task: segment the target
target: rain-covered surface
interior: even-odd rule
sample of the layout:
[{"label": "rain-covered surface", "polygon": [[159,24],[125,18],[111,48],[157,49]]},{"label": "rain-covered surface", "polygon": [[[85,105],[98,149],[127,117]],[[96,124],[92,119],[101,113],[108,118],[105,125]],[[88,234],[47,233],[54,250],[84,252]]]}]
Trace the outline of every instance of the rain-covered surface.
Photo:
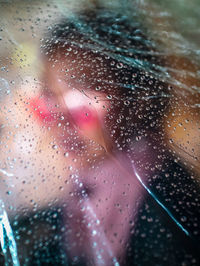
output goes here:
[{"label": "rain-covered surface", "polygon": [[90,265],[95,266],[142,265],[199,265],[200,243],[200,97],[200,19],[200,7],[197,0],[190,1],[182,0],[166,1],[152,0],[84,1],[0,1],[0,241],[1,245],[0,265]]}]

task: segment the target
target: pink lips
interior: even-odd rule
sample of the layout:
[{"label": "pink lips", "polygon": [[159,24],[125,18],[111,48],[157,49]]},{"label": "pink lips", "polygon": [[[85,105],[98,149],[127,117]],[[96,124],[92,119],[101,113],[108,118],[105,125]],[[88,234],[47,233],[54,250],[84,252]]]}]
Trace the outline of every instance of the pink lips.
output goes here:
[{"label": "pink lips", "polygon": [[[98,126],[98,118],[96,110],[94,108],[82,105],[75,108],[70,108],[68,111],[71,116],[72,119],[75,124],[80,130],[85,131],[92,130]],[[38,96],[36,97],[31,99],[29,102],[34,114],[42,123],[55,121],[59,112],[59,110],[54,107],[52,102],[46,100],[45,97]]]},{"label": "pink lips", "polygon": [[94,110],[86,106],[79,106],[81,107],[74,108],[69,111],[75,124],[77,125],[80,130],[85,131],[91,130],[97,127],[98,125],[98,119],[97,114],[95,108]]},{"label": "pink lips", "polygon": [[49,104],[43,97],[39,96],[38,96],[34,98],[33,98],[29,101],[30,103],[31,108],[33,109],[33,113],[42,123],[47,122],[51,122],[55,120],[57,115],[56,114],[55,106],[53,109],[52,103]]},{"label": "pink lips", "polygon": [[42,124],[55,125],[61,115],[64,117],[63,122],[71,122],[71,125],[75,124],[74,125],[79,132],[79,136],[85,137],[89,139],[94,141],[102,146],[107,152],[109,145],[109,143],[103,130],[101,119],[101,116],[103,116],[103,112],[100,107],[97,112],[96,106],[91,105],[86,101],[81,100],[80,102],[76,101],[79,98],[73,99],[72,95],[68,95],[71,96],[68,100],[69,104],[66,104],[64,110],[63,107],[57,108],[55,103],[52,98],[48,98],[44,95],[42,96],[38,96],[31,99],[30,104],[31,108],[33,109],[33,113],[38,119]]}]

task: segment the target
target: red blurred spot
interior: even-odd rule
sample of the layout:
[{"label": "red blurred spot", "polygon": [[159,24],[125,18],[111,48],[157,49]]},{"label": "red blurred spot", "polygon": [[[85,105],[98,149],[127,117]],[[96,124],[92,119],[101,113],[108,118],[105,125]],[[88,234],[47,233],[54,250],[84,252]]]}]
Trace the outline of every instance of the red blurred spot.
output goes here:
[{"label": "red blurred spot", "polygon": [[34,98],[33,98],[28,102],[30,102],[30,106],[33,110],[33,114],[38,118],[39,118],[41,122],[50,122],[54,120],[55,120],[55,112],[54,114],[51,110],[51,108],[47,102],[46,102],[44,98],[36,97]]},{"label": "red blurred spot", "polygon": [[73,108],[69,110],[73,120],[76,125],[82,130],[92,130],[98,126],[98,118],[96,110],[93,108],[92,107],[90,108],[86,106],[79,106],[81,107]]}]

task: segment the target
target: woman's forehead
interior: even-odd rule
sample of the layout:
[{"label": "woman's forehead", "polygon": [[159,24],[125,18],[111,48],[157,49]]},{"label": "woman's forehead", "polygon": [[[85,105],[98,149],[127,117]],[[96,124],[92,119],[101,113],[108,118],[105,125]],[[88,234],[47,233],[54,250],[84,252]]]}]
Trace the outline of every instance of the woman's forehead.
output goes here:
[{"label": "woman's forehead", "polygon": [[81,47],[76,44],[72,43],[62,44],[63,43],[58,43],[56,44],[52,44],[51,48],[49,50],[46,54],[48,61],[58,64],[57,63],[67,64],[76,67],[74,66],[79,66],[80,68],[80,65],[85,66],[100,66],[104,67],[109,65],[112,58],[102,51],[98,51],[92,47]]},{"label": "woman's forehead", "polygon": [[55,47],[53,53],[47,55],[46,61],[48,65],[48,69],[64,79],[69,81],[73,84],[77,82],[86,82],[92,85],[96,84],[96,86],[103,86],[105,83],[107,87],[111,86],[114,82],[119,74],[119,70],[116,66],[116,62],[109,57],[103,54],[97,53],[94,51],[86,49],[82,49],[78,48],[73,45],[71,46],[69,45],[62,47],[59,46]]}]

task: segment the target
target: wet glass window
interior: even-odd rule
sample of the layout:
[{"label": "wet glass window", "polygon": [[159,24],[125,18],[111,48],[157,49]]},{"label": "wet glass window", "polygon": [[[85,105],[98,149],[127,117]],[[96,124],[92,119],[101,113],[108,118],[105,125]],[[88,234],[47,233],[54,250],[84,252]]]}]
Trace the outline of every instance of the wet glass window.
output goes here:
[{"label": "wet glass window", "polygon": [[35,265],[98,266],[170,265],[174,266],[199,265],[200,243],[200,78],[200,55],[199,22],[200,7],[198,1],[175,0],[171,1],[147,0],[107,1],[101,0],[55,1],[27,1],[0,1],[0,265]]}]

